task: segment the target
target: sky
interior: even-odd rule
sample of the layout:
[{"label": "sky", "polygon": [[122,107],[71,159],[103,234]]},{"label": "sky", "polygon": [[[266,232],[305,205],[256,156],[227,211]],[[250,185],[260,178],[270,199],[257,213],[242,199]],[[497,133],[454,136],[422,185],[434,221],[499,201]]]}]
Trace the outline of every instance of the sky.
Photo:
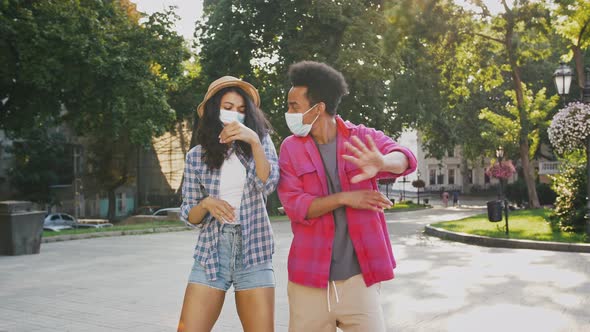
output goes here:
[{"label": "sky", "polygon": [[195,26],[195,21],[201,18],[203,1],[201,0],[130,0],[137,4],[137,10],[147,14],[151,14],[157,11],[162,11],[168,7],[173,5],[178,7],[175,11],[177,15],[179,15],[181,19],[176,24],[176,29],[178,33],[188,40],[192,40]]},{"label": "sky", "polygon": [[[195,26],[195,21],[201,17],[203,9],[203,0],[131,0],[137,4],[137,9],[141,12],[148,14],[158,11],[162,11],[166,8],[173,5],[179,7],[174,11],[182,18],[176,24],[177,32],[183,36],[186,40],[192,40]],[[484,0],[491,12],[496,13],[501,11],[502,7],[499,0]],[[468,0],[455,0],[455,2],[469,8]]]}]

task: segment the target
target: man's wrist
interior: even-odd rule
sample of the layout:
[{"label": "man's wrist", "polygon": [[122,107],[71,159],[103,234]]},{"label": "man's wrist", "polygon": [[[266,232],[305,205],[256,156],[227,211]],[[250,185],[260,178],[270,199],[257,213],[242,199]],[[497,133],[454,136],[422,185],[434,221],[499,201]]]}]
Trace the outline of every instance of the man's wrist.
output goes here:
[{"label": "man's wrist", "polygon": [[338,205],[343,206],[347,206],[347,193],[345,192],[341,192],[337,194],[336,200]]}]

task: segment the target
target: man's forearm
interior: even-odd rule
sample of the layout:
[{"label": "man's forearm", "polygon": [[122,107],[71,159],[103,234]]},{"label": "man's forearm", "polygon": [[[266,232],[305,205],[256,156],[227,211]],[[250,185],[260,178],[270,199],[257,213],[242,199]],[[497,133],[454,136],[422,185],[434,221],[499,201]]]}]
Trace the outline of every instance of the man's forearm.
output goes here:
[{"label": "man's forearm", "polygon": [[390,172],[396,174],[400,174],[407,170],[409,163],[408,159],[404,153],[398,151],[394,151],[384,156],[384,165],[381,171]]},{"label": "man's forearm", "polygon": [[316,218],[325,214],[333,211],[336,209],[345,205],[343,201],[344,193],[339,193],[333,194],[326,196],[317,198],[313,200],[307,212],[306,218],[309,219]]}]

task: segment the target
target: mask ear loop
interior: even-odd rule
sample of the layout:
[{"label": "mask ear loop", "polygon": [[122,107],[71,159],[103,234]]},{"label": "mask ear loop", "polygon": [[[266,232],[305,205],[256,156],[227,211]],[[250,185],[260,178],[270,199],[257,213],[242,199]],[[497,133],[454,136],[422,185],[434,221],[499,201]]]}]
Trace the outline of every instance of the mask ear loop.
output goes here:
[{"label": "mask ear loop", "polygon": [[[309,112],[314,108],[320,104],[318,103],[317,103],[308,110],[304,113],[303,112],[303,116]],[[316,117],[312,122],[310,125],[313,125],[317,119],[318,119],[321,112],[322,111],[318,111],[318,113]],[[303,119],[302,120],[303,122]]]}]

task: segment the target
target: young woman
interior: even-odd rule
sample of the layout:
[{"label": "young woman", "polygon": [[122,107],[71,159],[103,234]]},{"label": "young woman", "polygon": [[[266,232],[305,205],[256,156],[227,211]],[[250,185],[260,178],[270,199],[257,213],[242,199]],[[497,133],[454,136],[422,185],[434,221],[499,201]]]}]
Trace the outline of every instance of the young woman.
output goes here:
[{"label": "young woman", "polygon": [[187,153],[185,167],[181,216],[187,224],[200,229],[194,253],[195,261],[189,277],[179,324],[178,331],[210,331],[218,318],[224,301],[226,291],[233,285],[237,309],[244,331],[274,331],[274,294],[275,280],[272,262],[274,247],[273,235],[265,206],[266,196],[275,190],[279,176],[277,155],[269,134],[270,125],[259,108],[260,98],[255,87],[234,77],[226,76],[211,83],[202,103],[196,108],[200,119],[198,127],[198,144]]}]

